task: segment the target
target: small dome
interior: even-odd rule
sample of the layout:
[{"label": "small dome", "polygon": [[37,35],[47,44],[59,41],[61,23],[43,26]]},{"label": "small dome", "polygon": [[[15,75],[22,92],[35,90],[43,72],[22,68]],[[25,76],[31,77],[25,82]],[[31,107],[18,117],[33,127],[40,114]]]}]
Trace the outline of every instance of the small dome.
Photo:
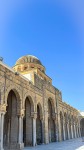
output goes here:
[{"label": "small dome", "polygon": [[33,63],[42,65],[41,61],[36,57],[31,55],[26,55],[28,56],[24,56],[18,59],[16,63],[16,65],[17,65],[28,63]]}]

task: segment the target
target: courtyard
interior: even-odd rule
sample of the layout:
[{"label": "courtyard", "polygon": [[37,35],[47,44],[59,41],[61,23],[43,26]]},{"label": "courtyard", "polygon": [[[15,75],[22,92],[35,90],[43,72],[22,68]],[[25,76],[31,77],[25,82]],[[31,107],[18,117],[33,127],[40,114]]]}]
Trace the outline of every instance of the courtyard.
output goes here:
[{"label": "courtyard", "polygon": [[39,145],[35,147],[32,147],[24,148],[24,150],[84,150],[84,141],[83,143],[81,138],[77,138],[79,139],[73,139],[61,142],[55,143],[51,143],[47,145],[43,144],[45,145]]}]

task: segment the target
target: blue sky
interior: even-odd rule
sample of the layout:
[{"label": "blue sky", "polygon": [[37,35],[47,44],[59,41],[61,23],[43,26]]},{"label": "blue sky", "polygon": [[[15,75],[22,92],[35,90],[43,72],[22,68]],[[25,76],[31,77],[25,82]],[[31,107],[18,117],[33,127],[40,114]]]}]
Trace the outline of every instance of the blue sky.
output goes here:
[{"label": "blue sky", "polygon": [[43,64],[46,68],[46,72],[53,80],[53,85],[62,91],[63,96],[63,100],[79,110],[84,110],[84,0],[44,0],[17,0],[4,0],[0,2],[0,56],[4,57],[4,61],[8,66],[13,66],[18,58],[24,55],[28,55],[29,54],[34,55],[40,59]]}]

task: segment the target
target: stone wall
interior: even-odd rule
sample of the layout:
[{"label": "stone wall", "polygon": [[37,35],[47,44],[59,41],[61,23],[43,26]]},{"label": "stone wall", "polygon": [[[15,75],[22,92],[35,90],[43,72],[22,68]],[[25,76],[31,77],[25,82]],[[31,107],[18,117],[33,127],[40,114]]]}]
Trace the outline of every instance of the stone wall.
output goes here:
[{"label": "stone wall", "polygon": [[[1,121],[0,126],[0,141],[1,139],[0,148],[4,147],[3,146],[3,140],[6,138],[3,136],[4,130],[5,132],[3,118],[5,118],[4,116],[6,114],[6,110],[8,113],[7,107],[10,107],[10,104],[8,104],[8,96],[11,90],[12,90],[15,95],[17,103],[14,100],[13,107],[12,104],[10,110],[12,110],[12,113],[16,115],[15,116],[14,119],[12,114],[11,121],[11,134],[12,134],[10,139],[12,142],[12,146],[11,150],[12,150],[15,144],[16,144],[16,149],[22,149],[23,146],[33,145],[34,146],[39,143],[36,139],[40,139],[42,141],[40,143],[47,143],[60,140],[59,141],[77,137],[81,136],[80,135],[80,124],[78,114],[79,112],[75,109],[62,101],[62,95],[61,91],[56,88],[50,83],[45,81],[40,78],[35,74],[34,76],[35,80],[35,85],[34,85],[27,79],[21,75],[16,73],[11,69],[5,65],[4,64],[0,64],[0,117]],[[37,112],[37,106],[39,106],[40,111],[39,114],[39,118]],[[48,107],[48,103],[50,100],[51,106],[51,107]],[[52,107],[51,116],[49,112]],[[27,106],[26,104],[25,106],[27,98],[28,99]],[[9,101],[12,100],[10,96]],[[7,120],[5,119],[5,123]],[[10,143],[9,141],[9,145],[10,147]],[[35,129],[37,128],[38,130]]]}]

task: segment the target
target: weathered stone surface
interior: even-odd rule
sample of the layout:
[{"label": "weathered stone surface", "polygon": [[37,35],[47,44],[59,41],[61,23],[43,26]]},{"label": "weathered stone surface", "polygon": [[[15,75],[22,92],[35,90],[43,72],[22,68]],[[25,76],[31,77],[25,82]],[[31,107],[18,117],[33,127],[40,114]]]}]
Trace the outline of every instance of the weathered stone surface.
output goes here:
[{"label": "weathered stone surface", "polygon": [[[67,104],[62,101],[62,93],[56,88],[52,85],[52,79],[45,74],[45,67],[41,64],[35,63],[35,64],[30,61],[25,62],[27,63],[20,64],[16,64],[13,69],[9,68],[9,67],[2,63],[0,63],[0,113],[1,117],[0,126],[0,148],[4,147],[5,150],[8,146],[8,149],[22,149],[22,146],[30,146],[38,144],[46,143],[65,140],[72,138],[80,137],[80,124],[79,111]],[[29,78],[24,77],[24,74],[30,74],[31,80],[29,80]],[[17,74],[16,71],[20,71]],[[2,118],[2,113],[3,115],[4,118]],[[19,62],[23,62],[23,59],[22,61]],[[33,60],[34,62],[34,57]],[[40,61],[35,61],[38,62]],[[35,131],[34,129],[35,126]]]}]

